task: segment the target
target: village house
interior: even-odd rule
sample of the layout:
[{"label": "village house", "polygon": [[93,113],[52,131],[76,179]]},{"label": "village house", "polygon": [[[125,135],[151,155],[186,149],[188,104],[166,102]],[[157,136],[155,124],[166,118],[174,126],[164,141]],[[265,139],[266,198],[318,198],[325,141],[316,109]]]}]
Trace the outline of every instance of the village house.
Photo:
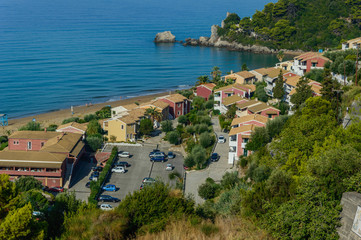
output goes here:
[{"label": "village house", "polygon": [[[255,85],[243,85],[239,84],[235,83],[237,84],[233,84],[214,90],[214,109],[218,109],[221,113],[225,113],[228,109],[224,108],[229,102],[226,103],[226,105],[223,103],[224,99],[233,96],[238,96],[243,98],[249,98],[252,96],[256,89]],[[235,98],[232,98],[232,102]]]},{"label": "village house", "polygon": [[263,102],[255,100],[250,100],[250,101],[237,104],[236,105],[237,109],[236,114],[239,117],[241,117],[252,114],[259,114],[265,117],[272,119],[278,116],[279,116],[280,110],[274,107],[270,106]]},{"label": "village house", "polygon": [[160,114],[162,119],[155,119],[156,122],[158,120],[158,122],[165,120],[167,120],[169,116],[169,104],[163,101],[159,100],[156,100],[141,104],[139,107],[145,109],[151,108],[155,108]]},{"label": "village house", "polygon": [[231,125],[232,127],[229,133],[229,146],[228,163],[231,164],[241,156],[248,156],[253,152],[246,150],[246,145],[249,141],[251,136],[252,131],[257,127],[264,127],[269,119],[267,117],[257,114],[253,114],[233,119]]},{"label": "village house", "polygon": [[72,133],[85,134],[85,133],[87,129],[87,123],[82,124],[75,122],[72,122],[58,126],[56,132],[67,132]]},{"label": "village house", "polygon": [[231,105],[240,103],[247,102],[248,100],[240,96],[236,95],[232,95],[232,96],[224,98],[219,104],[218,106],[217,104],[217,109],[219,109],[222,114],[226,113]]},{"label": "village house", "polygon": [[314,52],[308,52],[295,57],[294,58],[294,63],[292,67],[291,66],[291,71],[296,74],[302,76],[313,69],[323,69],[324,66],[326,62],[330,61],[328,58],[324,57],[322,53]]},{"label": "village house", "polygon": [[295,61],[291,60],[290,61],[286,61],[278,63],[277,63],[275,67],[279,69],[281,69],[285,71],[291,71],[291,67],[293,66],[293,62]]},{"label": "village house", "polygon": [[213,83],[205,83],[207,84],[202,84],[197,86],[196,89],[195,96],[198,96],[203,98],[207,101],[208,100],[210,95],[212,95],[214,87],[217,86]]},{"label": "village house", "polygon": [[263,71],[263,74],[265,74],[264,79],[264,80],[267,84],[266,88],[265,86],[265,91],[268,96],[273,97],[273,88],[275,87],[275,83],[280,73],[281,73],[283,77],[288,74],[289,76],[289,72],[287,71],[283,71],[282,69],[278,69],[273,67],[269,68],[268,68]]},{"label": "village house", "polygon": [[222,77],[222,80],[226,82],[228,81],[232,81],[232,83],[245,84],[253,84],[257,81],[256,76],[252,73],[248,71],[242,71],[234,73],[232,71],[231,73],[227,75]]},{"label": "village house", "polygon": [[82,134],[66,132],[29,131],[18,131],[9,136],[8,143],[8,148],[0,152],[0,174],[9,174],[11,181],[22,176],[32,176],[42,182],[43,186],[54,187],[63,186],[67,188],[70,182],[73,170],[76,165],[85,152]]},{"label": "village house", "polygon": [[360,47],[361,41],[361,37],[353,39],[347,41],[343,43],[342,44],[342,50],[355,49],[359,49]]},{"label": "village house", "polygon": [[185,114],[189,113],[191,105],[189,100],[187,98],[180,94],[176,93],[177,94],[173,94],[158,98],[157,100],[159,100],[169,104],[169,119],[174,119],[182,115],[187,115]]}]

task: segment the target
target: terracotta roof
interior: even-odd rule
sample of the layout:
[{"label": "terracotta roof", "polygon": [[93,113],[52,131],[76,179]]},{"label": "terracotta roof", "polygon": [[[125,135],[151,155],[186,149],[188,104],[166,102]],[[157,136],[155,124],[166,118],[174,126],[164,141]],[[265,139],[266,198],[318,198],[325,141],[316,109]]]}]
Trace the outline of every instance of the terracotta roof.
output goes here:
[{"label": "terracotta roof", "polygon": [[256,90],[256,85],[252,84],[245,84],[241,85],[241,86],[250,90],[251,90],[251,92],[257,91]]},{"label": "terracotta roof", "polygon": [[353,39],[352,39],[345,42],[343,43],[346,43],[353,44],[353,43],[361,41],[361,37]]},{"label": "terracotta roof", "polygon": [[243,103],[237,104],[237,107],[240,109],[246,108],[252,106],[260,104],[261,102],[254,100],[250,100],[248,101]]},{"label": "terracotta roof", "polygon": [[117,119],[125,123],[126,124],[132,124],[136,122],[136,119],[135,118],[128,115],[124,116]]},{"label": "terracotta roof", "polygon": [[63,133],[56,132],[52,132],[46,131],[48,132],[42,131],[16,131],[18,132],[14,132],[10,137],[9,135],[9,139],[15,138],[18,139],[42,139],[47,140],[52,138],[56,136],[61,136],[62,134]]},{"label": "terracotta roof", "polygon": [[[280,69],[272,67],[271,68],[267,68],[265,71],[266,75],[271,78],[273,78],[277,77],[280,73]],[[282,74],[285,74],[289,72],[290,71],[284,70],[282,70]]]},{"label": "terracotta roof", "polygon": [[202,86],[208,88],[209,90],[213,90],[213,88],[217,85],[213,83],[204,83],[206,84],[202,84],[197,87]]},{"label": "terracotta roof", "polygon": [[63,162],[67,156],[66,154],[54,153],[45,152],[31,151],[2,151],[0,154],[0,167],[27,167],[60,168]]},{"label": "terracotta roof", "polygon": [[236,118],[233,119],[231,125],[231,126],[236,125],[243,123],[245,123],[254,120],[260,122],[264,124],[266,124],[269,119],[269,118],[266,117],[259,114],[250,114],[252,115],[247,115],[242,117]]},{"label": "terracotta roof", "polygon": [[180,94],[176,93],[177,94],[173,94],[163,97],[175,103],[180,102],[182,102],[187,99],[187,98]]},{"label": "terracotta roof", "polygon": [[223,105],[228,106],[232,104],[236,103],[243,100],[247,100],[242,97],[237,95],[232,95],[234,96],[227,97],[223,99],[222,103]]},{"label": "terracotta roof", "polygon": [[153,101],[141,104],[140,107],[146,108],[151,107],[155,107],[160,109],[161,110],[165,109],[165,108],[169,107],[169,104],[160,100],[157,100]]},{"label": "terracotta roof", "polygon": [[230,136],[245,132],[252,131],[253,131],[255,127],[257,127],[256,125],[252,124],[248,125],[243,125],[239,127],[235,128],[232,128],[229,133],[228,135]]},{"label": "terracotta roof", "polygon": [[251,91],[255,91],[256,87],[255,85],[251,84],[245,85],[247,84],[243,84],[233,83],[235,84],[228,85],[215,90],[214,92],[216,92],[225,91],[229,89],[230,91],[228,92],[233,92],[232,88],[233,88],[244,91],[251,90]]},{"label": "terracotta roof", "polygon": [[313,60],[311,59],[320,58],[326,60],[326,61],[330,61],[331,60],[323,56],[323,53],[313,52],[308,52],[306,53],[305,53],[295,57],[294,59],[296,59],[302,61]]},{"label": "terracotta roof", "polygon": [[301,77],[299,76],[292,76],[294,77],[290,77],[286,79],[286,84],[290,85],[291,86],[296,87],[297,83],[299,82]]},{"label": "terracotta roof", "polygon": [[267,75],[266,70],[266,68],[261,68],[257,69],[251,70],[254,71],[264,76]]},{"label": "terracotta roof", "polygon": [[248,71],[239,71],[241,72],[236,72],[236,74],[246,79],[248,78],[252,78],[256,76],[255,75]]},{"label": "terracotta roof", "polygon": [[87,129],[87,124],[80,124],[76,122],[72,122],[58,126],[57,131],[68,127],[72,127],[76,128],[85,132]]},{"label": "terracotta roof", "polygon": [[315,85],[311,85],[311,90],[316,93],[318,94],[322,94],[321,93],[322,86]]},{"label": "terracotta roof", "polygon": [[279,114],[278,113],[278,111],[270,109],[270,110],[265,111],[266,114],[275,115]]},{"label": "terracotta roof", "polygon": [[254,113],[258,113],[259,112],[267,109],[270,108],[274,109],[274,110],[279,112],[279,110],[274,108],[274,107],[268,105],[262,102],[262,103],[259,104],[255,106],[249,107],[248,110]]},{"label": "terracotta roof", "polygon": [[296,88],[293,88],[289,94],[290,96],[296,93]]},{"label": "terracotta roof", "polygon": [[139,107],[137,104],[133,103],[134,104],[123,105],[122,107],[128,110],[128,111]]},{"label": "terracotta roof", "polygon": [[71,153],[75,147],[79,144],[79,146],[84,147],[84,144],[81,142],[80,144],[77,142],[81,141],[82,136],[82,134],[72,133],[63,133],[62,132],[63,136],[57,136],[45,142],[44,146],[42,147],[40,151],[45,152],[69,153]]}]

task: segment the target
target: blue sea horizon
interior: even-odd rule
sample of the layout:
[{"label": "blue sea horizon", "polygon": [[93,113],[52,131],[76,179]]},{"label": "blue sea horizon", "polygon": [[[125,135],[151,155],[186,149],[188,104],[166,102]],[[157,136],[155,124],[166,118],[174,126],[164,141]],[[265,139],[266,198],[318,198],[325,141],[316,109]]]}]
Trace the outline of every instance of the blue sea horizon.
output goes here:
[{"label": "blue sea horizon", "polygon": [[136,2],[128,0],[121,1],[111,0],[106,1],[82,0],[75,1],[65,0],[46,1],[42,0],[31,2],[23,0],[17,0],[6,2],[0,2],[0,57],[1,80],[0,95],[0,113],[5,113],[12,119],[66,108],[91,102],[96,103],[105,102],[189,87],[194,84],[198,76],[209,74],[213,66],[219,66],[222,72],[238,71],[244,62],[250,69],[273,66],[277,61],[276,56],[250,53],[229,51],[225,49],[183,46],[179,43],[169,44],[157,44],[153,42],[156,33],[168,30],[174,34],[177,40],[183,40],[188,37],[197,38],[201,36],[209,36],[211,25],[220,24],[227,12],[236,12],[240,17],[251,16],[257,9],[261,10],[268,1],[260,0],[250,2],[229,0],[221,2],[213,0],[189,1],[142,1]]}]

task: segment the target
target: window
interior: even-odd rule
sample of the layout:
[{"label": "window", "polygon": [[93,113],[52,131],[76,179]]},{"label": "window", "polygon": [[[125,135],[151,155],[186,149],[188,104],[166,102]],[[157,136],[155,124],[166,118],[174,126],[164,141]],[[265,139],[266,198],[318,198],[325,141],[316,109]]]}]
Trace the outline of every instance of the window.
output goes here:
[{"label": "window", "polygon": [[312,63],[312,67],[316,67],[317,65],[317,63]]},{"label": "window", "polygon": [[272,114],[268,114],[268,118],[272,118]]},{"label": "window", "polygon": [[41,147],[43,147],[45,143],[43,142],[41,142]]},{"label": "window", "polygon": [[47,167],[46,172],[56,172],[59,170],[55,168],[48,168]]},{"label": "window", "polygon": [[243,143],[248,143],[249,139],[250,138],[243,138]]},{"label": "window", "polygon": [[177,115],[180,115],[180,111],[179,112],[178,110]]},{"label": "window", "polygon": [[248,153],[248,151],[246,150],[243,151],[243,156],[247,157]]},{"label": "window", "polygon": [[13,143],[15,145],[19,145],[19,141],[18,140],[14,140]]},{"label": "window", "polygon": [[121,129],[124,129],[124,125],[121,125]]},{"label": "window", "polygon": [[181,103],[179,103],[178,102],[177,107],[181,107]]},{"label": "window", "polygon": [[27,145],[27,147],[30,151],[32,148],[32,142],[28,142]]}]

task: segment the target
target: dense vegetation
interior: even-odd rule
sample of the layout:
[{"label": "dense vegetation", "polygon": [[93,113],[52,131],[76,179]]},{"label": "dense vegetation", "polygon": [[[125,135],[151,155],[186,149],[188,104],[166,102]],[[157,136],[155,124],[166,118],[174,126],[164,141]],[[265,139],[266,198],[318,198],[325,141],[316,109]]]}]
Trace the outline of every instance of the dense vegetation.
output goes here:
[{"label": "dense vegetation", "polygon": [[251,17],[245,17],[241,20],[237,14],[230,14],[224,21],[224,27],[218,29],[218,34],[225,39],[229,41],[234,41],[248,45],[252,45],[256,44],[266,46],[275,49],[291,49],[314,50],[328,48],[333,48],[339,46],[342,41],[354,38],[359,37],[361,33],[360,8],[361,0],[316,0],[312,1],[302,0],[279,0],[278,2],[265,5],[263,11],[258,11]]}]

